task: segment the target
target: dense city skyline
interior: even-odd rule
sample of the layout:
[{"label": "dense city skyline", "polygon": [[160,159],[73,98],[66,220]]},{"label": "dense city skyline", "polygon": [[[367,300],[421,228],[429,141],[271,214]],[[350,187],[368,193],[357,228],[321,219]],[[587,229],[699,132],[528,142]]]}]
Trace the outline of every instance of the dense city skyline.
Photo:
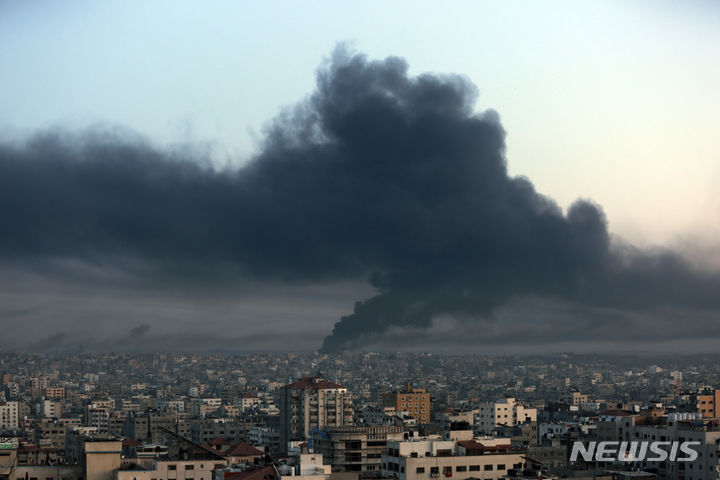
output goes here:
[{"label": "dense city skyline", "polygon": [[720,480],[720,198],[716,192],[720,174],[720,4],[715,0],[380,1],[0,0],[0,370],[0,480]]}]

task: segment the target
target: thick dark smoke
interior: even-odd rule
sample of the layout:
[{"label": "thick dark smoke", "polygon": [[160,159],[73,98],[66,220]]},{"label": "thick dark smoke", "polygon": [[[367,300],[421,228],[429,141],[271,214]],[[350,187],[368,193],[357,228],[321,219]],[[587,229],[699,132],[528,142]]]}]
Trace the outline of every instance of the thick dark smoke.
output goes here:
[{"label": "thick dark smoke", "polygon": [[538,193],[527,179],[507,176],[503,130],[496,112],[475,113],[476,88],[463,77],[434,75],[408,76],[406,62],[396,57],[377,62],[339,50],[318,73],[317,90],[310,98],[272,123],[260,153],[244,168],[216,170],[188,154],[162,152],[141,141],[100,133],[77,136],[42,134],[21,146],[0,146],[0,254],[7,262],[37,261],[44,258],[134,259],[162,273],[193,276],[198,282],[211,277],[218,268],[265,279],[297,282],[368,275],[379,294],[355,305],[354,312],[340,320],[322,345],[325,352],[361,346],[362,339],[399,326],[427,327],[441,314],[469,319],[487,316],[513,298],[531,296],[633,311],[681,308],[712,311],[720,307],[720,277],[696,271],[672,252],[655,253],[611,245],[604,214],[596,204],[580,199],[564,213],[553,200]]}]

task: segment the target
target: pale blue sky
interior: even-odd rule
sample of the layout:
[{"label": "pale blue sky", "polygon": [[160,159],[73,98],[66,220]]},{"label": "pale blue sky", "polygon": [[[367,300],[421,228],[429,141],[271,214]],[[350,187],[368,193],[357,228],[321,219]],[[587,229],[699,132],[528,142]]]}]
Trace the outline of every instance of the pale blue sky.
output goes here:
[{"label": "pale blue sky", "polygon": [[393,54],[407,58],[412,72],[453,72],[467,75],[480,89],[479,109],[496,108],[508,133],[508,157],[511,173],[528,175],[540,190],[566,206],[577,197],[590,197],[605,207],[612,230],[638,243],[678,243],[698,234],[701,242],[720,232],[720,203],[716,193],[720,175],[720,3],[713,1],[671,2],[667,1],[421,2],[334,2],[44,1],[0,1],[0,135],[6,138],[25,135],[38,129],[59,126],[72,129],[103,121],[133,129],[161,144],[190,141],[212,143],[218,156],[241,162],[253,152],[265,121],[312,91],[315,69],[340,40],[377,59]]}]

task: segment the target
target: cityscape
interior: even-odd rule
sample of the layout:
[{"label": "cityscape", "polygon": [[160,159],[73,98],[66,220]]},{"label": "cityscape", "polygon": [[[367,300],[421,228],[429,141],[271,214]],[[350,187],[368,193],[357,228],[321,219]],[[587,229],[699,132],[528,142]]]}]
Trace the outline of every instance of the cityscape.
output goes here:
[{"label": "cityscape", "polygon": [[720,480],[720,0],[362,0],[0,0],[0,480]]},{"label": "cityscape", "polygon": [[[204,354],[128,354],[34,355],[4,352],[0,354],[0,475],[8,479],[223,480],[303,478],[297,480],[378,479],[426,480],[438,477],[463,479],[549,478],[606,479],[663,478],[699,480],[719,470],[720,421],[719,356],[699,355],[646,357],[563,354],[540,356],[503,356],[394,353],[208,355]],[[574,442],[630,442],[650,439],[671,442],[694,441],[697,457],[691,462],[652,462],[639,458],[571,459]]]}]

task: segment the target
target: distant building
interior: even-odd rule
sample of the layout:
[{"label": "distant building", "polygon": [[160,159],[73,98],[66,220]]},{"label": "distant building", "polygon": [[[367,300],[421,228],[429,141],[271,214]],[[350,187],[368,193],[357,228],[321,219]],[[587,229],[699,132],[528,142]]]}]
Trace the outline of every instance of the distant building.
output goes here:
[{"label": "distant building", "polygon": [[426,393],[425,389],[419,388],[412,383],[407,383],[404,389],[399,392],[393,392],[385,395],[385,405],[393,407],[398,411],[404,411],[416,418],[418,423],[430,423],[430,394]]},{"label": "distant building", "polygon": [[55,399],[60,399],[65,398],[65,388],[63,387],[49,387],[45,389],[45,396],[46,398]]},{"label": "distant building", "polygon": [[303,377],[297,381],[283,387],[280,406],[281,414],[280,436],[283,449],[287,449],[288,442],[305,440],[313,429],[323,429],[327,427],[353,425],[353,417],[352,400],[347,388],[319,377]]},{"label": "distant building", "polygon": [[370,471],[377,472],[381,471],[381,457],[387,446],[388,440],[403,440],[405,428],[397,426],[345,426],[343,427],[329,427],[322,431],[316,430],[312,432],[310,444],[313,452],[322,454],[325,463],[331,465],[334,472],[347,472],[351,471],[364,472]]},{"label": "distant building", "polygon": [[516,402],[514,398],[507,398],[501,401],[481,403],[479,405],[475,420],[475,424],[477,431],[484,433],[491,433],[497,426],[513,426],[523,423],[537,420],[537,410],[533,408],[528,408]]},{"label": "distant building", "polygon": [[382,456],[382,475],[400,480],[429,480],[441,477],[452,477],[458,480],[474,478],[491,479],[500,479],[508,474],[508,470],[524,468],[524,451],[514,450],[511,446],[509,439],[497,439],[492,441],[474,440],[443,440],[436,438],[413,438],[405,441],[389,441],[387,453]]},{"label": "distant building", "polygon": [[240,422],[236,420],[214,419],[207,419],[203,421],[195,421],[192,425],[190,431],[190,438],[197,443],[207,443],[214,439],[220,438],[225,440],[232,444],[244,441],[246,441],[248,432],[253,424],[245,422]]},{"label": "distant building", "polygon": [[278,429],[270,427],[257,425],[259,426],[251,426],[247,434],[247,441],[251,444],[260,447],[264,447],[272,456],[276,456],[280,455],[285,447],[281,447],[280,435]]},{"label": "distant building", "polygon": [[19,425],[18,402],[14,401],[10,401],[8,402],[0,402],[0,431],[7,430],[13,430],[18,429]]},{"label": "distant building", "polygon": [[698,395],[698,403],[697,408],[703,418],[716,418],[720,417],[720,390],[716,389],[708,394],[704,394]]},{"label": "distant building", "polygon": [[47,418],[58,418],[62,417],[62,404],[60,401],[56,401],[45,399],[43,402],[43,416]]},{"label": "distant building", "polygon": [[579,392],[575,391],[569,393],[565,395],[563,399],[568,405],[581,407],[585,403],[589,402],[589,395]]},{"label": "distant building", "polygon": [[98,428],[98,432],[105,434],[108,434],[108,426],[110,415],[110,407],[108,402],[99,402],[86,405],[84,409],[84,425]]},{"label": "distant building", "polygon": [[237,397],[233,400],[233,404],[241,411],[248,410],[260,404],[260,400],[257,395],[251,392],[244,392]]}]

